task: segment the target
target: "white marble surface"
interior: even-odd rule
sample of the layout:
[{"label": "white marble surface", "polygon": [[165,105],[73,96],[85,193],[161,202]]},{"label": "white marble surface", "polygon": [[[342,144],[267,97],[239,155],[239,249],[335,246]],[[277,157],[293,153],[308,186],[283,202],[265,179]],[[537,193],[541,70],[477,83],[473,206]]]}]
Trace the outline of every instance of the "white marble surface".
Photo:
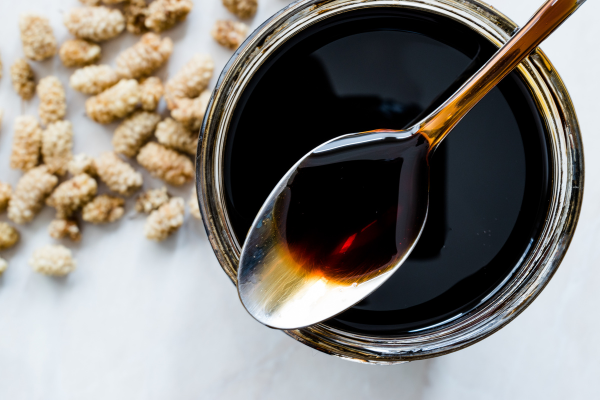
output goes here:
[{"label": "white marble surface", "polygon": [[[600,397],[600,346],[597,339],[600,272],[596,265],[600,252],[600,160],[594,156],[600,151],[600,140],[594,120],[600,107],[600,81],[596,77],[600,63],[600,1],[590,1],[542,46],[566,82],[578,111],[587,153],[585,201],[579,227],[570,250],[557,274],[535,303],[506,328],[468,349],[437,359],[396,366],[376,367],[351,363],[318,353],[254,321],[240,306],[234,288],[217,263],[200,222],[188,218],[180,232],[162,244],[149,243],[142,236],[143,218],[132,216],[108,227],[85,226],[83,242],[72,247],[80,268],[66,279],[52,279],[33,273],[26,261],[36,247],[52,242],[45,231],[53,212],[48,208],[31,224],[20,228],[24,239],[15,249],[1,253],[11,265],[0,281],[0,399],[303,399],[308,397],[333,399],[374,398],[431,399],[595,399]],[[15,184],[21,174],[8,168],[12,123],[17,115],[37,112],[37,99],[23,104],[9,86],[8,67],[22,52],[16,18],[21,11],[38,11],[50,17],[59,42],[69,37],[61,22],[61,12],[78,4],[75,0],[4,0],[0,8],[0,53],[4,62],[4,77],[0,82],[0,108],[6,110],[0,133],[0,179]],[[186,23],[167,33],[177,43],[170,63],[158,72],[163,78],[177,70],[196,51],[212,53],[221,69],[231,53],[213,43],[208,33],[214,19],[229,16],[218,0],[196,0],[196,7]],[[68,92],[68,117],[75,124],[75,149],[95,155],[110,147],[111,130],[88,121],[83,114],[83,95]],[[524,23],[542,0],[493,0],[493,5],[519,23]],[[69,73],[57,59],[33,64],[38,76],[56,74],[66,85]],[[104,45],[104,62],[111,63],[116,52],[132,44],[137,38],[127,34]],[[261,0],[259,14],[251,21],[254,27],[286,4],[286,0]],[[171,191],[187,196],[189,187]],[[147,179],[146,187],[156,187],[160,183]]]}]

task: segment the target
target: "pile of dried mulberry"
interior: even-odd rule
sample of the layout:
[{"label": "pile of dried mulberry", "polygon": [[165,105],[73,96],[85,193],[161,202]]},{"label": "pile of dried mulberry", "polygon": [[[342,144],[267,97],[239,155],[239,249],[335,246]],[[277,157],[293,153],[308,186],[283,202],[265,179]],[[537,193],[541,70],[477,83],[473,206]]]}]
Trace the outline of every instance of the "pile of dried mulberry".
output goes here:
[{"label": "pile of dried mulberry", "polygon": [[[74,38],[68,39],[59,46],[48,17],[29,13],[20,15],[18,23],[24,58],[37,62],[58,56],[65,67],[74,69],[69,80],[69,88],[90,96],[85,102],[85,112],[90,119],[103,125],[122,119],[114,131],[112,142],[114,150],[92,157],[83,153],[73,155],[74,131],[72,123],[65,119],[67,112],[67,95],[62,84],[56,76],[43,76],[37,85],[34,71],[26,59],[17,59],[11,64],[10,77],[15,92],[24,100],[39,96],[39,119],[25,114],[14,120],[10,166],[24,173],[15,186],[0,182],[0,212],[6,211],[11,222],[22,224],[32,221],[46,204],[57,211],[48,228],[50,238],[78,241],[82,238],[81,223],[102,224],[117,221],[125,215],[126,199],[110,194],[100,194],[107,189],[122,196],[130,196],[143,187],[143,175],[120,155],[133,159],[152,176],[172,185],[182,185],[191,181],[194,175],[193,157],[196,152],[199,130],[211,97],[209,86],[215,67],[213,59],[207,54],[196,54],[175,74],[163,84],[160,78],[151,75],[168,61],[173,51],[173,40],[158,35],[185,20],[193,8],[193,0],[79,0],[84,6],[65,11],[62,22]],[[179,197],[170,197],[166,187],[147,190],[136,198],[135,211],[148,214],[143,233],[150,240],[163,241],[180,228],[184,222],[186,201]],[[35,250],[29,261],[35,272],[62,277],[76,269],[76,263],[70,250],[61,245],[48,245]],[[232,50],[240,46],[247,34],[249,27],[240,21],[216,21],[211,33],[216,42]],[[102,55],[101,42],[114,38],[125,31],[142,36],[138,42],[117,55],[114,68],[107,64],[98,65]],[[222,0],[224,6],[240,18],[248,18],[256,13],[258,0]],[[0,221],[0,251],[13,246],[20,240],[20,233],[11,225]],[[201,219],[196,193],[194,189],[188,202],[192,216]],[[160,104],[163,96],[171,116],[162,119]],[[0,275],[7,269],[8,262],[0,257]],[[2,64],[0,60],[0,79],[2,75]]]}]

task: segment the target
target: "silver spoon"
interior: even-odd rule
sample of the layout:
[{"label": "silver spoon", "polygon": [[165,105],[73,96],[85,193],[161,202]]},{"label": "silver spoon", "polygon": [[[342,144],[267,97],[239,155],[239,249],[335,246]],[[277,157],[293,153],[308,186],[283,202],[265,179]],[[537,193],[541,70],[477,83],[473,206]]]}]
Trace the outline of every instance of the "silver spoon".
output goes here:
[{"label": "silver spoon", "polygon": [[[345,135],[324,143],[299,160],[278,183],[260,210],[252,225],[243,247],[238,270],[238,290],[241,301],[249,313],[260,322],[270,327],[280,329],[297,329],[315,324],[337,315],[365,298],[387,280],[405,261],[419,239],[427,218],[429,181],[429,158],[440,143],[463,117],[494,87],[563,22],[583,4],[586,0],[549,0],[537,12],[484,66],[434,112],[412,127],[404,131],[381,130]],[[291,214],[290,205],[300,190],[310,191],[310,183],[303,179],[307,170],[322,171],[324,166],[339,165],[347,161],[391,160],[402,162],[397,203],[399,210],[384,218],[383,213],[371,223],[335,245],[329,245],[328,238],[320,236],[318,230],[297,239],[289,224],[298,223],[298,217]],[[390,232],[395,239],[393,251],[383,260],[367,262],[362,251],[353,248],[373,249],[377,242],[369,239],[384,231]]]}]

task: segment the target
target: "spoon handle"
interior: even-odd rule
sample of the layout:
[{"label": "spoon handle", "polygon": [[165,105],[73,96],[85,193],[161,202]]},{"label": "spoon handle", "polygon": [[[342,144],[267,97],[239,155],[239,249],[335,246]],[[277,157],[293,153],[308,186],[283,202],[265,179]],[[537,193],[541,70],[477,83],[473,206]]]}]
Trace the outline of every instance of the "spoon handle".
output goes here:
[{"label": "spoon handle", "polygon": [[546,38],[587,0],[548,0],[524,26],[474,75],[454,94],[431,114],[418,124],[417,129],[429,139],[431,153],[437,146],[460,120],[493,88],[524,59]]}]

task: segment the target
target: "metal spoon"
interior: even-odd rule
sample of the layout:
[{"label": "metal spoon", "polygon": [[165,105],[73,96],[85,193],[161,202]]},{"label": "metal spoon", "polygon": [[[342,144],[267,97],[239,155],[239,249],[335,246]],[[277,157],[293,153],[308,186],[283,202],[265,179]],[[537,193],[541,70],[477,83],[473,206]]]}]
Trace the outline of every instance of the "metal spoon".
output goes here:
[{"label": "metal spoon", "polygon": [[[238,272],[238,292],[243,305],[252,316],[265,325],[279,329],[296,329],[312,325],[333,317],[365,298],[387,280],[402,264],[411,252],[420,236],[427,217],[429,178],[429,158],[440,143],[460,120],[493,88],[563,22],[583,4],[586,0],[549,0],[537,12],[481,69],[436,110],[419,123],[404,131],[381,130],[341,136],[319,146],[296,163],[281,180],[271,193],[254,220],[243,247]],[[339,247],[319,258],[311,259],[311,263],[291,250],[286,235],[287,214],[293,197],[294,179],[304,170],[347,160],[364,160],[385,159],[390,157],[401,160],[403,172],[400,176],[398,204],[405,211],[395,214],[396,248],[392,256],[376,265],[354,265],[350,253],[345,251],[363,234],[359,230]],[[320,249],[323,245],[316,236],[303,238],[306,248],[313,246]],[[349,258],[339,265],[353,265],[344,270],[330,268],[329,263],[339,262],[343,257]]]}]

